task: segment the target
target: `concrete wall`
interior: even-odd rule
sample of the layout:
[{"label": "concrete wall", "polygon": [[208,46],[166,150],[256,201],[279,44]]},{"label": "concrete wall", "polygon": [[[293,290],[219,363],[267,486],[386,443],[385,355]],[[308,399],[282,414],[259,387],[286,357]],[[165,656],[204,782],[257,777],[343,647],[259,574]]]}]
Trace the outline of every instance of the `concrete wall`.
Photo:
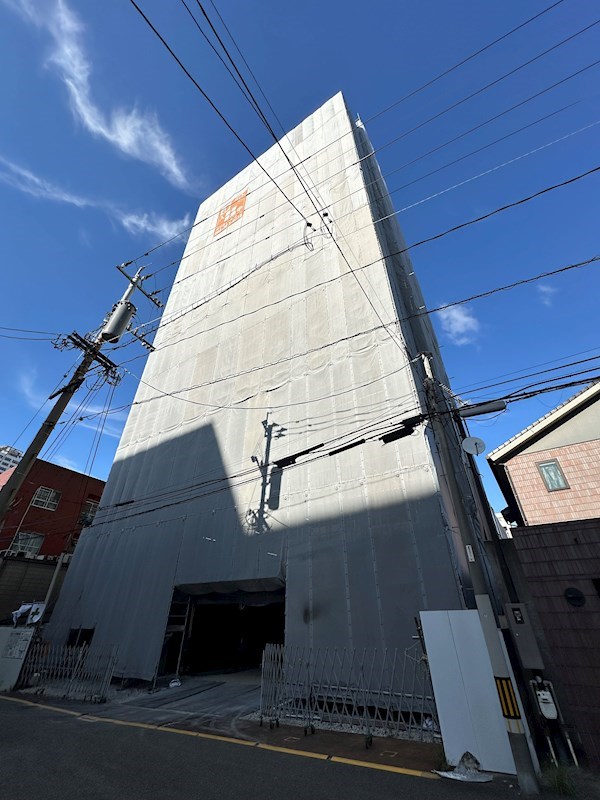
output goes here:
[{"label": "concrete wall", "polygon": [[[600,579],[600,517],[591,520],[513,528],[513,539],[523,574],[527,582],[548,647],[553,673],[559,675],[566,717],[574,723],[589,760],[596,770],[600,768],[600,584],[592,582]],[[579,589],[585,597],[585,605],[576,608],[568,602],[564,594],[569,587]],[[543,657],[548,659],[548,650]]]}]

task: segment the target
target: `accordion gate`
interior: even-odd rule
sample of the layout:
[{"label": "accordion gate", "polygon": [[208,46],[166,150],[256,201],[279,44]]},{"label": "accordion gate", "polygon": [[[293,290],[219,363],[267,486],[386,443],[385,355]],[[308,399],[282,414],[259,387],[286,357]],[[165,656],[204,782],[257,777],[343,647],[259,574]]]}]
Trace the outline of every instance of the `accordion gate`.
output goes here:
[{"label": "accordion gate", "polygon": [[117,652],[115,647],[100,650],[86,646],[76,647],[51,645],[47,642],[36,642],[31,645],[21,671],[17,689],[34,688],[37,693],[50,696],[96,702],[102,702],[106,700],[116,661]]},{"label": "accordion gate", "polygon": [[439,728],[427,660],[418,643],[403,651],[387,650],[312,649],[268,644],[263,654],[260,722],[268,721],[272,727],[282,721],[303,725],[305,733],[319,727],[362,733],[369,738],[374,734],[430,742],[439,740]]}]

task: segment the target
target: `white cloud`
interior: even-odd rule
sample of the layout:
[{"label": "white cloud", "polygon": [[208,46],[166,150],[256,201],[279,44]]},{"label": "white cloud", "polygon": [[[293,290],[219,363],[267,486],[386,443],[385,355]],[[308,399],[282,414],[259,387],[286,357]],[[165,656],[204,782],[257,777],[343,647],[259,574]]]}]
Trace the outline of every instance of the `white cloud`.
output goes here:
[{"label": "white cloud", "polygon": [[538,293],[542,304],[550,308],[553,304],[553,296],[559,291],[554,287],[543,284],[539,284],[535,287]]},{"label": "white cloud", "polygon": [[440,319],[443,332],[453,344],[460,346],[473,343],[477,339],[480,329],[480,324],[470,309],[463,305],[457,305],[439,309],[437,313]]},{"label": "white cloud", "polygon": [[81,208],[94,208],[102,211],[123,226],[131,235],[149,234],[164,240],[172,238],[189,227],[191,223],[191,217],[188,213],[181,219],[175,220],[154,212],[127,212],[106,201],[98,201],[75,194],[37,175],[25,168],[0,155],[0,181],[23,193],[42,199],[69,204]]},{"label": "white cloud", "polygon": [[70,204],[81,208],[97,205],[92,201],[69,192],[36,175],[30,171],[0,156],[0,181],[22,192],[35,197]]},{"label": "white cloud", "polygon": [[162,127],[155,113],[133,108],[113,108],[106,113],[93,102],[90,81],[92,68],[83,44],[84,26],[64,0],[44,0],[37,2],[30,0],[2,0],[26,21],[45,31],[51,36],[53,47],[49,61],[58,73],[68,92],[71,108],[76,118],[91,134],[108,142],[122,153],[157,167],[166,179],[179,188],[189,191],[190,185],[180,160],[176,154],[169,136]]},{"label": "white cloud", "polygon": [[156,235],[162,240],[167,240],[179,235],[184,236],[181,232],[190,227],[191,223],[191,217],[188,213],[180,220],[171,220],[161,215],[154,213],[145,213],[139,214],[133,213],[129,213],[122,216],[119,220],[126,230],[132,234],[141,233],[151,233]]},{"label": "white cloud", "polygon": [[51,462],[71,470],[79,472],[80,468],[79,464],[75,460],[62,455],[57,454],[51,458]]},{"label": "white cloud", "polygon": [[[25,373],[20,373],[18,381],[21,392],[29,406],[37,411],[46,403],[47,397],[35,387],[36,375],[35,370]],[[85,419],[76,424],[80,427],[97,431],[99,421],[102,417],[104,406],[92,403],[86,404],[84,412],[79,409],[80,402],[75,399],[68,404],[62,418],[65,422],[73,413],[78,412],[81,416],[98,415],[91,419]],[[108,415],[102,431],[103,436],[119,439],[122,433],[122,423],[127,419],[124,410]],[[58,425],[59,430],[64,426]],[[52,458],[57,462],[57,457]]]}]

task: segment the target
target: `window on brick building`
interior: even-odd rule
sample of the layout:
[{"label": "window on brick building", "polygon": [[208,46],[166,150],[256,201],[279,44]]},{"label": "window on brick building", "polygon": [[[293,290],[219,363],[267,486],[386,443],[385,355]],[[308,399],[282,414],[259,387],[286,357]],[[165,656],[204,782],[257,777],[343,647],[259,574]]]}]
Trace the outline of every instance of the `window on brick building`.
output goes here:
[{"label": "window on brick building", "polygon": [[34,556],[38,554],[44,541],[44,535],[34,533],[24,532],[21,531],[17,533],[8,549],[8,552],[21,552],[30,556]]},{"label": "window on brick building", "polygon": [[61,492],[47,487],[40,486],[36,491],[31,503],[32,506],[42,508],[53,511],[57,509],[61,496]]},{"label": "window on brick building", "polygon": [[539,471],[548,491],[555,491],[570,488],[567,482],[560,466],[557,460],[554,459],[543,462],[537,464]]},{"label": "window on brick building", "polygon": [[85,527],[91,525],[98,508],[99,503],[92,500],[88,499],[84,505],[80,517],[79,522]]}]

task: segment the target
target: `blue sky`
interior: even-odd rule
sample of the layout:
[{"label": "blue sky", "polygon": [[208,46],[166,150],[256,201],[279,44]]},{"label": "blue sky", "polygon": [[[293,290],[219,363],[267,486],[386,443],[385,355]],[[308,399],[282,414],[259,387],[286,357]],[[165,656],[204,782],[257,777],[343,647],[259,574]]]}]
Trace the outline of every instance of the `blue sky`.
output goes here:
[{"label": "blue sky", "polygon": [[[0,0],[0,24],[4,33],[0,69],[4,114],[0,134],[1,257],[3,280],[2,326],[57,332],[93,330],[125,288],[116,266],[184,228],[202,200],[247,164],[249,158],[146,27],[129,2],[84,3],[79,0]],[[351,109],[367,121],[368,130],[387,180],[407,242],[412,243],[599,165],[600,108],[597,65],[433,154],[404,166],[433,148],[594,62],[600,47],[599,24],[392,146],[383,147],[390,140],[595,21],[595,5],[584,0],[567,0],[442,80],[368,123],[371,116],[550,4],[531,0],[497,3],[475,0],[357,3],[309,0],[301,5],[264,0],[256,3],[214,0],[286,129],[290,129],[341,88]],[[591,266],[434,315],[452,388],[467,400],[486,399],[520,384],[475,391],[511,373],[533,371],[600,354],[595,325],[600,287],[599,267]],[[414,251],[412,258],[430,308],[596,255],[600,177],[592,176]],[[16,439],[75,360],[73,351],[59,352],[42,336],[40,341],[0,338],[4,386],[0,401],[0,443],[26,447],[35,422]],[[179,0],[143,0],[142,7],[255,153],[269,148],[270,138],[197,31]],[[492,449],[576,391],[565,390],[511,405],[507,413],[470,423],[470,429]],[[84,470],[93,449],[97,420],[87,420],[72,428],[68,437],[46,452],[56,462]],[[106,478],[127,412],[109,415],[93,465],[92,474]],[[184,245],[178,241],[145,261],[155,270],[176,258]],[[114,394],[113,408],[132,402],[136,380],[127,375]],[[529,128],[426,178],[425,174],[533,122]],[[480,464],[492,503],[499,508],[504,504],[481,456]],[[134,344],[114,353],[115,361],[143,354],[141,346]],[[155,318],[155,308],[138,297],[139,321]],[[164,270],[149,288],[167,289],[175,270]],[[87,413],[103,408],[105,389],[93,398]],[[139,376],[143,358],[133,363]]]}]

